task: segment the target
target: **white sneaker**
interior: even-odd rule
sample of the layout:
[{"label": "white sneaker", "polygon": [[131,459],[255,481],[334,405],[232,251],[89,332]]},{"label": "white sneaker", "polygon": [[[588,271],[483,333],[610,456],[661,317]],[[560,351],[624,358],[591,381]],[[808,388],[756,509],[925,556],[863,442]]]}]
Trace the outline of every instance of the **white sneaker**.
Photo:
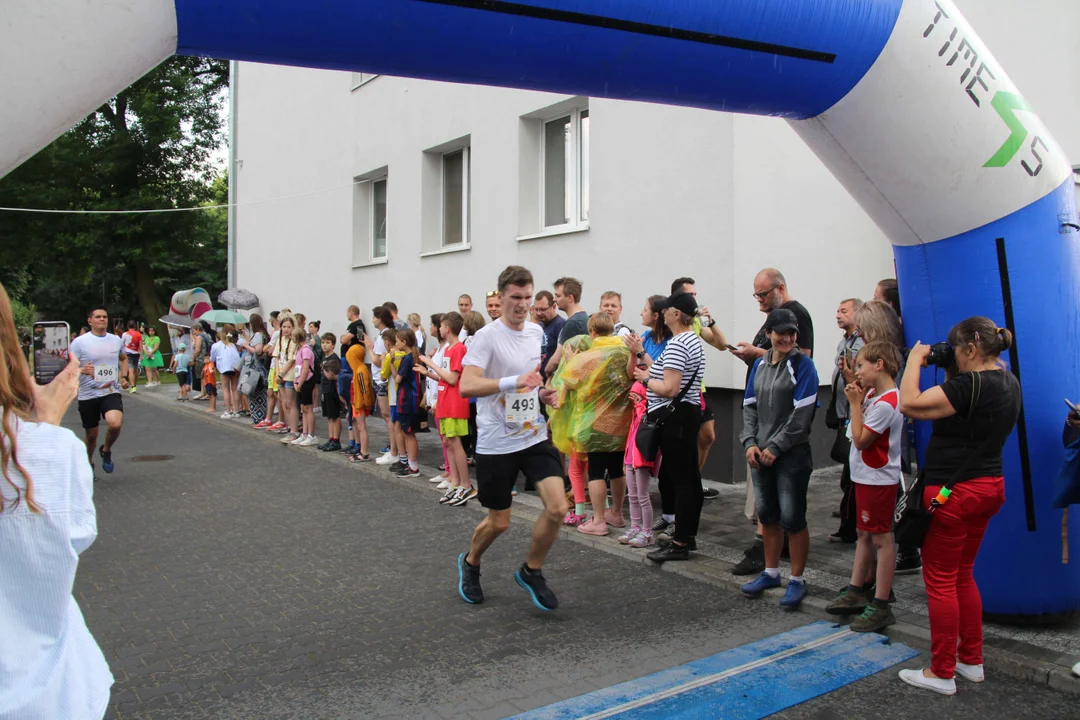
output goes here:
[{"label": "white sneaker", "polygon": [[300,444],[301,446],[306,447],[314,446],[319,444],[318,438],[313,435],[308,435]]},{"label": "white sneaker", "polygon": [[439,475],[434,477],[430,478],[429,482],[434,483],[439,483],[444,482],[448,479],[441,476],[443,475]]},{"label": "white sneaker", "polygon": [[449,479],[438,478],[442,480],[436,487],[437,490],[446,490],[452,487],[451,483],[450,483]]},{"label": "white sneaker", "polygon": [[291,444],[299,437],[300,437],[298,433],[287,432],[281,437],[280,441],[284,444]]},{"label": "white sneaker", "polygon": [[381,465],[385,466],[399,461],[399,457],[393,456],[388,452],[381,456],[375,461],[377,465]]},{"label": "white sneaker", "polygon": [[958,662],[957,661],[955,669],[956,674],[971,682],[980,683],[985,680],[984,669],[983,664],[975,665],[970,665]]},{"label": "white sneaker", "polygon": [[232,417],[232,415],[230,412],[226,411],[220,417],[223,419],[228,419]]},{"label": "white sneaker", "polygon": [[297,435],[295,439],[289,444],[293,445],[300,446],[304,444],[308,436],[302,433]]},{"label": "white sneaker", "polygon": [[1072,673],[1077,676],[1080,677],[1080,662],[1077,662],[1072,668]]},{"label": "white sneaker", "polygon": [[922,669],[918,669],[912,670],[906,669],[899,672],[899,676],[902,681],[914,687],[926,689],[945,695],[956,695],[956,687],[954,679],[929,678],[923,675]]}]

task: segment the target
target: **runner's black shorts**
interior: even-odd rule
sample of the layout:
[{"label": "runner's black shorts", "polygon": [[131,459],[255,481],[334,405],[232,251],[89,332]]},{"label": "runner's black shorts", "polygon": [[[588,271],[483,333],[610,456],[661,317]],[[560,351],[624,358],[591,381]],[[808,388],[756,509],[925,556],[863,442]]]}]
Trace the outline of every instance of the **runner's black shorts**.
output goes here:
[{"label": "runner's black shorts", "polygon": [[334,420],[343,417],[341,400],[335,388],[334,392],[321,392],[321,405],[323,417],[329,420]]},{"label": "runner's black shorts", "polygon": [[625,451],[616,452],[588,452],[588,474],[590,480],[609,480],[625,476],[624,461]]},{"label": "runner's black shorts", "polygon": [[519,472],[525,475],[527,485],[532,485],[547,478],[562,478],[564,472],[558,452],[550,440],[546,440],[519,451],[508,454],[486,454],[476,453],[475,460],[477,479],[478,500],[482,506],[490,510],[505,510],[511,507],[512,495]]},{"label": "runner's black shorts", "polygon": [[313,393],[317,383],[314,377],[312,376],[300,386],[298,394],[299,394],[299,404],[303,406],[309,406],[313,404]]},{"label": "runner's black shorts", "polygon": [[122,396],[118,393],[112,393],[104,396],[78,401],[78,408],[84,429],[90,429],[97,428],[107,412],[114,411],[123,412]]}]

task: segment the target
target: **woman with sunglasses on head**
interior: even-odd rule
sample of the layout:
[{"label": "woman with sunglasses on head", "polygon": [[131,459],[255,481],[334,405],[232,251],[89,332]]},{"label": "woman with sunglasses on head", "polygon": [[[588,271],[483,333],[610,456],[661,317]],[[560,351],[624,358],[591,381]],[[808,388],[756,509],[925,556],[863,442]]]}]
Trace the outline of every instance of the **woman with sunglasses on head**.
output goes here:
[{"label": "woman with sunglasses on head", "polygon": [[[923,545],[923,575],[928,597],[932,658],[930,667],[923,670],[902,670],[899,675],[905,683],[948,695],[956,694],[954,674],[977,683],[983,680],[981,596],[971,572],[989,521],[1005,502],[1002,448],[1015,425],[1022,405],[1019,382],[1000,360],[1000,354],[1013,346],[1012,332],[998,327],[988,318],[975,316],[956,324],[948,335],[948,349],[917,343],[910,351],[900,387],[900,412],[916,420],[933,420],[933,431],[925,453],[923,507],[940,498]],[[920,392],[919,379],[922,368],[933,364],[946,369],[945,382]]]}]

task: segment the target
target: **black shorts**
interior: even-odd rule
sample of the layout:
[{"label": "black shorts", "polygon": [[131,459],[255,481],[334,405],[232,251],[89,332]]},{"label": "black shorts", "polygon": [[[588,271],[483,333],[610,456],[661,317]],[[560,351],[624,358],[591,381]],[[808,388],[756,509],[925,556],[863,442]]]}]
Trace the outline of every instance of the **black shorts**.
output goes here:
[{"label": "black shorts", "polygon": [[399,424],[403,433],[409,435],[413,435],[419,432],[421,428],[421,416],[419,413],[409,414],[401,414],[399,413],[396,420]]},{"label": "black shorts", "polygon": [[207,382],[209,383],[204,383],[204,387],[203,390],[208,397],[217,397],[218,395],[216,384]]},{"label": "black shorts", "polygon": [[624,463],[625,451],[617,452],[588,452],[588,474],[590,480],[609,480],[625,476]]},{"label": "black shorts", "polygon": [[120,393],[112,393],[104,396],[78,401],[78,408],[84,429],[92,429],[97,428],[107,412],[114,411],[123,412],[122,397]]},{"label": "black shorts", "polygon": [[702,424],[709,422],[714,420],[714,413],[711,405],[709,396],[705,393],[702,397],[704,398],[704,403],[702,420]]},{"label": "black shorts", "polygon": [[188,384],[188,371],[177,371],[176,376],[178,385],[183,386]]},{"label": "black shorts", "polygon": [[302,384],[299,389],[299,404],[303,406],[308,406],[313,404],[313,393],[317,383],[314,377],[311,377]]},{"label": "black shorts", "polygon": [[238,373],[234,370],[229,370],[231,371],[222,371],[222,375],[230,378],[236,375]]},{"label": "black shorts", "polygon": [[475,458],[478,498],[481,505],[490,510],[505,510],[511,507],[512,495],[519,471],[525,475],[527,485],[534,485],[538,482],[547,478],[562,478],[564,471],[558,452],[550,440],[545,440],[522,450],[508,454],[486,454],[476,453]]},{"label": "black shorts", "polygon": [[321,395],[322,416],[328,420],[335,420],[343,417],[342,408],[342,404],[336,390],[332,392],[324,391]]},{"label": "black shorts", "polygon": [[140,361],[140,354],[125,353],[129,363],[129,369],[133,369],[137,368]]}]

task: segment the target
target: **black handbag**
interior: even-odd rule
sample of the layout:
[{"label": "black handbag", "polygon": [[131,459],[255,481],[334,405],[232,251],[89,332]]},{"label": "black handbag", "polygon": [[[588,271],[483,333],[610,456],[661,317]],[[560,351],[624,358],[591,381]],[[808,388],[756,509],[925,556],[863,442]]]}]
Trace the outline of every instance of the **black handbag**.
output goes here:
[{"label": "black handbag", "polygon": [[664,422],[675,412],[676,405],[684,398],[690,387],[696,383],[700,370],[700,363],[691,380],[670,403],[657,408],[643,417],[638,427],[634,440],[636,446],[643,459],[650,462],[654,461],[659,451],[662,430]]},{"label": "black handbag", "polygon": [[833,461],[842,464],[848,462],[851,445],[851,441],[847,436],[847,420],[844,424],[836,428],[836,436],[830,452],[830,456]]},{"label": "black handbag", "polygon": [[[915,482],[902,493],[897,502],[894,512],[894,537],[899,546],[923,547],[935,510],[939,505],[934,499],[928,507],[923,507],[922,499],[926,485],[925,478],[925,469],[919,473]],[[950,490],[975,459],[981,456],[994,440],[994,436],[987,436],[973,452],[969,454],[965,460],[942,487]],[[970,418],[981,392],[981,376],[977,373],[973,373],[976,388],[973,392],[968,417]]]}]

